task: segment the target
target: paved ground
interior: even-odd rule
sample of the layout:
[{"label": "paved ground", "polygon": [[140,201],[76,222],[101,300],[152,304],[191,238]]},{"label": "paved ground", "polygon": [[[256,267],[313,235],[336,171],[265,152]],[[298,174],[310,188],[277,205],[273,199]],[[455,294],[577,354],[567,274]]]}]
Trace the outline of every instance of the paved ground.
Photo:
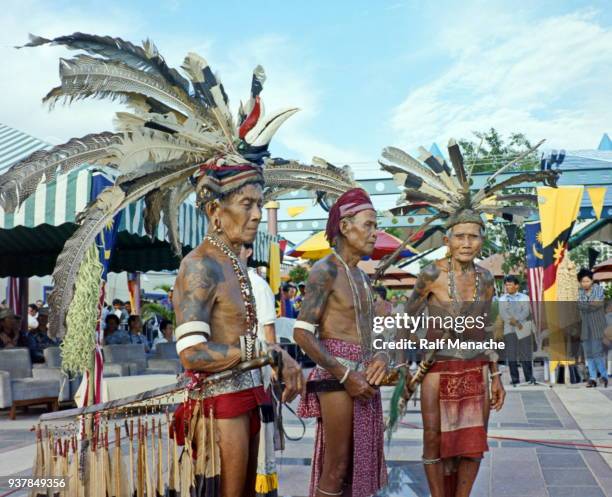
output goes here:
[{"label": "paved ground", "polygon": [[[612,448],[603,449],[599,452],[582,449],[563,449],[553,443],[539,444],[507,439],[520,439],[573,442],[612,446],[612,389],[586,389],[583,385],[560,387],[532,386],[508,387],[507,401],[502,413],[493,413],[490,424],[490,449],[485,458],[473,493],[473,497],[612,497]],[[382,497],[423,497],[429,495],[421,463],[421,431],[410,426],[402,426],[394,436],[392,445],[386,451],[389,468],[390,486],[378,495]],[[40,412],[20,416],[16,421],[9,421],[6,411],[0,411],[0,497],[6,494],[6,475],[29,475],[34,454],[33,435],[29,430]],[[315,424],[308,421],[304,438],[298,442],[288,442],[286,451],[279,455],[280,495],[294,497],[307,495]],[[419,405],[410,405],[404,424],[420,426]],[[289,433],[297,435],[302,432],[301,425],[287,412],[285,418]],[[385,390],[383,394],[385,407],[391,391]]]}]

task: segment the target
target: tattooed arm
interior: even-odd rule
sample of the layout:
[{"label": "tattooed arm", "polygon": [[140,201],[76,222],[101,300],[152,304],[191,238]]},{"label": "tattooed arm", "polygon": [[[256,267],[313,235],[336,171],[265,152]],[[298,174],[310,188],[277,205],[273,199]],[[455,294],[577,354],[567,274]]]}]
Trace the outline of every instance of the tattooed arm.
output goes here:
[{"label": "tattooed arm", "polygon": [[[490,396],[490,407],[498,412],[503,406],[506,394],[500,378],[497,361],[497,354],[493,352],[490,357],[489,366],[489,371],[491,375]],[[487,270],[481,270],[481,282],[480,297],[482,301],[487,303],[486,310],[490,309],[490,305],[495,292],[494,287],[494,280],[492,274]],[[490,315],[489,311],[486,315]]]},{"label": "tattooed arm", "polygon": [[433,263],[423,268],[418,277],[413,291],[409,297],[406,306],[406,312],[409,314],[418,314],[424,306],[431,291],[431,286],[440,275],[440,270],[435,263]]},{"label": "tattooed arm", "polygon": [[[194,321],[199,321],[210,324],[212,312],[216,296],[217,284],[223,280],[223,273],[221,265],[213,258],[189,257],[183,260],[175,284],[173,303],[176,314],[176,322],[177,326]],[[193,345],[180,352],[180,359],[183,366],[187,369],[208,372],[218,372],[231,368],[239,363],[241,356],[239,347],[215,342],[209,341]]]},{"label": "tattooed arm", "polygon": [[[327,258],[314,265],[306,283],[306,294],[297,320],[318,325],[325,309],[325,304],[331,293],[338,273],[337,266]],[[315,334],[298,326],[294,330],[294,340],[306,353],[312,360],[325,369],[338,379],[341,379],[347,369],[339,363],[321,344]]]}]

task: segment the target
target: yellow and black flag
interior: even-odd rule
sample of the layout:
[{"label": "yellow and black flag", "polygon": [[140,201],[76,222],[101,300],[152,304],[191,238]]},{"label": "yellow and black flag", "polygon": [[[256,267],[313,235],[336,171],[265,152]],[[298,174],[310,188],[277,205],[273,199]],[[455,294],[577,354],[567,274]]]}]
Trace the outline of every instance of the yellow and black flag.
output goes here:
[{"label": "yellow and black flag", "polygon": [[566,303],[557,302],[559,298],[557,290],[558,270],[566,254],[569,238],[578,213],[583,194],[583,186],[577,187],[561,187],[557,188],[543,187],[537,188],[541,230],[541,240],[543,260],[543,296],[547,325],[549,332],[549,346],[551,377],[554,373],[556,366],[562,363],[569,365],[567,342],[568,336],[566,331],[568,320],[565,316]]},{"label": "yellow and black flag", "polygon": [[578,213],[583,195],[583,186],[578,186],[553,188],[549,187],[538,187],[537,189],[542,239],[544,272],[543,279],[543,301],[557,301],[557,270],[566,253],[569,238]]}]

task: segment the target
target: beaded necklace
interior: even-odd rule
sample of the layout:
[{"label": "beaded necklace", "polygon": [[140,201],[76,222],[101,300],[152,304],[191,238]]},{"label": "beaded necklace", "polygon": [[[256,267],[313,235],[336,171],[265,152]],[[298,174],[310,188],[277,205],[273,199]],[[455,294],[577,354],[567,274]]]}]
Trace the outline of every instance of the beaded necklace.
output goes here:
[{"label": "beaded necklace", "polygon": [[[360,323],[360,317],[362,314],[362,307],[356,283],[348,265],[335,249],[332,249],[334,254],[344,267],[349,283],[353,300],[356,324],[358,333],[364,354],[371,351],[371,346],[370,335],[368,332],[367,337],[362,331]],[[372,296],[362,271],[358,268],[357,268],[360,274],[368,304],[367,315],[368,321],[372,322],[372,311],[373,307]]]},{"label": "beaded necklace", "polygon": [[246,312],[246,317],[247,329],[245,335],[247,337],[246,344],[246,359],[250,361],[253,357],[255,342],[257,335],[257,320],[255,299],[247,272],[242,263],[235,253],[219,238],[213,234],[207,234],[205,240],[220,250],[230,259],[234,273],[239,283],[242,297]]},{"label": "beaded necklace", "polygon": [[[457,292],[455,278],[455,273],[452,264],[451,258],[449,255],[448,260],[448,294],[451,299],[454,303],[458,303]],[[475,278],[474,293],[472,298],[473,302],[479,302],[479,295],[480,277],[478,271],[474,267]]]}]

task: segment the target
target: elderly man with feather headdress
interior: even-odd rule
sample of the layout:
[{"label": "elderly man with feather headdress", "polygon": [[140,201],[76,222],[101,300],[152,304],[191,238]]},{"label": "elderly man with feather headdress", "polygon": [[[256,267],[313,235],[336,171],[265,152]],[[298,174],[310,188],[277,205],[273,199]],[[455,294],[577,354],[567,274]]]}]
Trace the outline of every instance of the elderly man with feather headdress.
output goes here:
[{"label": "elderly man with feather headdress", "polygon": [[[474,194],[470,190],[470,178],[465,168],[458,144],[452,139],[447,149],[456,175],[451,172],[444,159],[434,156],[421,147],[419,160],[394,147],[384,148],[380,162],[383,170],[391,173],[403,192],[397,207],[391,212],[404,214],[427,207],[435,211],[426,224],[445,218],[447,256],[428,265],[421,271],[407,305],[407,313],[414,315],[428,315],[426,356],[413,378],[407,371],[405,397],[413,394],[418,382],[422,382],[421,405],[423,424],[423,461],[432,497],[469,497],[487,446],[487,426],[490,409],[500,410],[504,404],[505,394],[497,364],[497,354],[476,344],[485,342],[487,337],[487,320],[494,291],[492,274],[474,263],[483,245],[485,230],[482,214],[525,216],[530,208],[513,202],[533,202],[537,199],[531,194],[506,194],[504,188],[531,180],[556,185],[557,173],[552,171],[533,171],[523,172],[498,183],[494,180],[506,169],[521,159],[515,158],[488,179],[484,188]],[[468,317],[473,325],[464,327]]]},{"label": "elderly man with feather headdress", "polygon": [[[317,164],[307,165],[269,157],[268,144],[280,125],[298,109],[290,108],[266,115],[260,95],[266,75],[260,65],[254,70],[249,101],[240,105],[238,124],[233,121],[224,87],[203,58],[190,52],[181,66],[182,72],[170,67],[149,39],[139,46],[118,38],[78,33],[51,39],[33,36],[27,46],[58,45],[82,52],[72,58],[60,59],[61,85],[51,90],[43,100],[51,105],[88,98],[107,98],[127,104],[131,112],[117,112],[115,121],[116,131],[91,134],[28,156],[0,176],[0,206],[13,213],[40,185],[85,164],[102,165],[114,170],[114,184],[106,189],[77,216],[78,228],[65,245],[55,268],[49,328],[53,336],[64,336],[63,359],[70,355],[70,367],[79,373],[91,367],[91,351],[81,344],[94,333],[101,274],[96,238],[112,221],[115,215],[139,199],[145,199],[144,225],[152,237],[162,219],[177,257],[182,257],[179,228],[179,207],[194,191],[208,220],[208,232],[203,243],[184,258],[176,283],[173,302],[177,317],[176,340],[180,359],[194,381],[189,388],[189,401],[175,414],[174,437],[180,443],[186,433],[188,440],[181,462],[182,494],[233,497],[276,494],[278,481],[265,475],[261,486],[255,476],[259,420],[257,408],[263,394],[260,371],[233,375],[231,379],[203,385],[198,380],[211,373],[230,370],[237,364],[253,364],[250,360],[267,354],[265,345],[256,339],[256,311],[247,273],[238,256],[242,245],[254,241],[261,218],[263,201],[297,188],[315,191],[318,198],[337,197],[355,185],[346,172],[317,158]],[[284,352],[278,349],[283,365],[280,376],[285,384],[282,401],[291,400],[302,388],[301,368]],[[94,353],[101,367],[101,333]],[[173,467],[174,491],[178,477]]]},{"label": "elderly man with feather headdress", "polygon": [[357,265],[361,258],[372,254],[376,240],[376,212],[366,192],[356,187],[340,196],[331,209],[326,228],[326,236],[334,252],[315,264],[306,283],[306,293],[294,330],[294,339],[317,364],[309,377],[308,385],[312,387],[302,399],[298,409],[300,417],[317,417],[317,429],[309,497],[321,497],[347,495],[354,497],[369,497],[387,484],[387,474],[383,449],[383,437],[384,427],[379,386],[387,374],[389,356],[385,353],[372,353],[372,334],[374,313],[372,290],[368,276]]}]

